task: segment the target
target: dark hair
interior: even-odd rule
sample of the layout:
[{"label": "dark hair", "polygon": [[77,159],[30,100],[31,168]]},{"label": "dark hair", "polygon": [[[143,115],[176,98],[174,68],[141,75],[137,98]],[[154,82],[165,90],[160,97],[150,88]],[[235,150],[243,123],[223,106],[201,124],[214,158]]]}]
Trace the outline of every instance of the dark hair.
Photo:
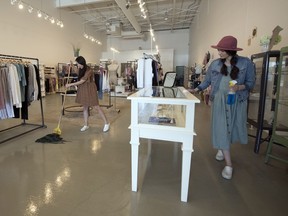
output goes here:
[{"label": "dark hair", "polygon": [[79,80],[84,76],[87,69],[87,66],[85,58],[81,56],[78,56],[75,60],[77,63],[83,65],[83,68],[81,69],[79,68],[78,80]]},{"label": "dark hair", "polygon": [[[239,69],[236,65],[238,60],[237,55],[237,51],[225,50],[224,50],[229,56],[233,56],[232,57],[230,61],[230,63],[232,67],[230,74],[230,76],[233,80],[237,79],[239,71]],[[226,59],[221,59],[221,60],[223,64],[221,70],[221,74],[222,74],[226,76],[228,75],[227,66],[225,64]]]}]

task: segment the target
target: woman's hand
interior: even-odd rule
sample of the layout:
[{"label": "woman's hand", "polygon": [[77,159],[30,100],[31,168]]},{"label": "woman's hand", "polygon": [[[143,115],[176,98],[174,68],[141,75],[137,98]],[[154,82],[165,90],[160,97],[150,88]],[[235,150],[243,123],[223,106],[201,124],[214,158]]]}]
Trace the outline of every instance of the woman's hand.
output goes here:
[{"label": "woman's hand", "polygon": [[234,92],[239,91],[245,89],[245,85],[237,85],[237,84],[231,87],[231,88]]},{"label": "woman's hand", "polygon": [[194,94],[200,91],[198,90],[200,89],[196,88],[194,89],[190,89],[188,90],[189,92]]},{"label": "woman's hand", "polygon": [[74,86],[70,83],[68,83],[64,86],[67,88],[72,87],[70,86]]}]

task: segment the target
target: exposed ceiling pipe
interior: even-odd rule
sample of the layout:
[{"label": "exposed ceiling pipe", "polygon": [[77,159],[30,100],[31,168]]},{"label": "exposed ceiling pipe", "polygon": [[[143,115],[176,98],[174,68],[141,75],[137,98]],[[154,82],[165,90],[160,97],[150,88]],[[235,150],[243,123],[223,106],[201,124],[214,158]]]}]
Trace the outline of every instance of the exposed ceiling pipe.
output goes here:
[{"label": "exposed ceiling pipe", "polygon": [[115,1],[121,9],[126,17],[129,21],[137,33],[140,34],[142,31],[141,27],[137,21],[135,17],[129,8],[127,10],[126,6],[126,2],[127,4],[126,0],[115,0]]},{"label": "exposed ceiling pipe", "polygon": [[173,31],[174,27],[175,19],[175,12],[176,4],[176,0],[173,0],[173,5],[172,18],[172,22],[171,29],[169,30]]},{"label": "exposed ceiling pipe", "polygon": [[[83,0],[61,0],[61,7],[65,7],[78,6],[83,4]],[[86,3],[89,4],[94,3],[105,2],[105,0],[86,0]],[[59,7],[60,6],[59,3],[56,2],[56,7]]]}]

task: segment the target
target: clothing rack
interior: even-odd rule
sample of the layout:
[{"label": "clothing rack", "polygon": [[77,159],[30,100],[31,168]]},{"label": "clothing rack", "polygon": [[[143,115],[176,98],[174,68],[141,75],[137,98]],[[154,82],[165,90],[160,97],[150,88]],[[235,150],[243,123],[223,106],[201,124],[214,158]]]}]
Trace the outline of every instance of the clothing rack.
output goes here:
[{"label": "clothing rack", "polygon": [[[0,133],[13,129],[18,127],[27,125],[34,126],[36,127],[26,131],[13,136],[0,141],[0,144],[6,142],[10,140],[28,133],[41,128],[46,127],[46,126],[44,123],[44,117],[42,99],[41,90],[39,90],[40,100],[41,119],[41,124],[27,123],[25,119],[21,119],[23,120],[22,123],[10,127],[2,130],[0,130]],[[4,59],[19,60],[26,60],[31,61],[29,60],[36,62],[36,63],[38,70],[39,70],[39,59],[30,57],[19,56],[11,55],[0,54],[0,59]],[[40,71],[37,72],[41,73],[40,72]],[[40,75],[39,76],[40,78]]]},{"label": "clothing rack", "polygon": [[155,57],[151,54],[149,54],[143,53],[143,57],[146,59],[149,58],[153,60],[157,61]]}]

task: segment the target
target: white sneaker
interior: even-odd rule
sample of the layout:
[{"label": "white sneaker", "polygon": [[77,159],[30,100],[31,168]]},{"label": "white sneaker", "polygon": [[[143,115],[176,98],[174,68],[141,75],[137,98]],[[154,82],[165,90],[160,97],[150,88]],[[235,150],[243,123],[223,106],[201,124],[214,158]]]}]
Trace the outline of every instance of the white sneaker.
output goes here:
[{"label": "white sneaker", "polygon": [[224,156],[222,150],[218,150],[217,155],[216,153],[215,159],[219,161],[223,161],[224,160]]},{"label": "white sneaker", "polygon": [[82,132],[83,132],[89,129],[89,126],[85,126],[87,125],[83,126],[80,130]]},{"label": "white sneaker", "polygon": [[222,177],[229,180],[230,179],[232,178],[233,168],[229,166],[225,166],[223,170],[222,171]]},{"label": "white sneaker", "polygon": [[103,132],[107,132],[110,128],[110,123],[106,124],[105,123],[103,130]]}]

